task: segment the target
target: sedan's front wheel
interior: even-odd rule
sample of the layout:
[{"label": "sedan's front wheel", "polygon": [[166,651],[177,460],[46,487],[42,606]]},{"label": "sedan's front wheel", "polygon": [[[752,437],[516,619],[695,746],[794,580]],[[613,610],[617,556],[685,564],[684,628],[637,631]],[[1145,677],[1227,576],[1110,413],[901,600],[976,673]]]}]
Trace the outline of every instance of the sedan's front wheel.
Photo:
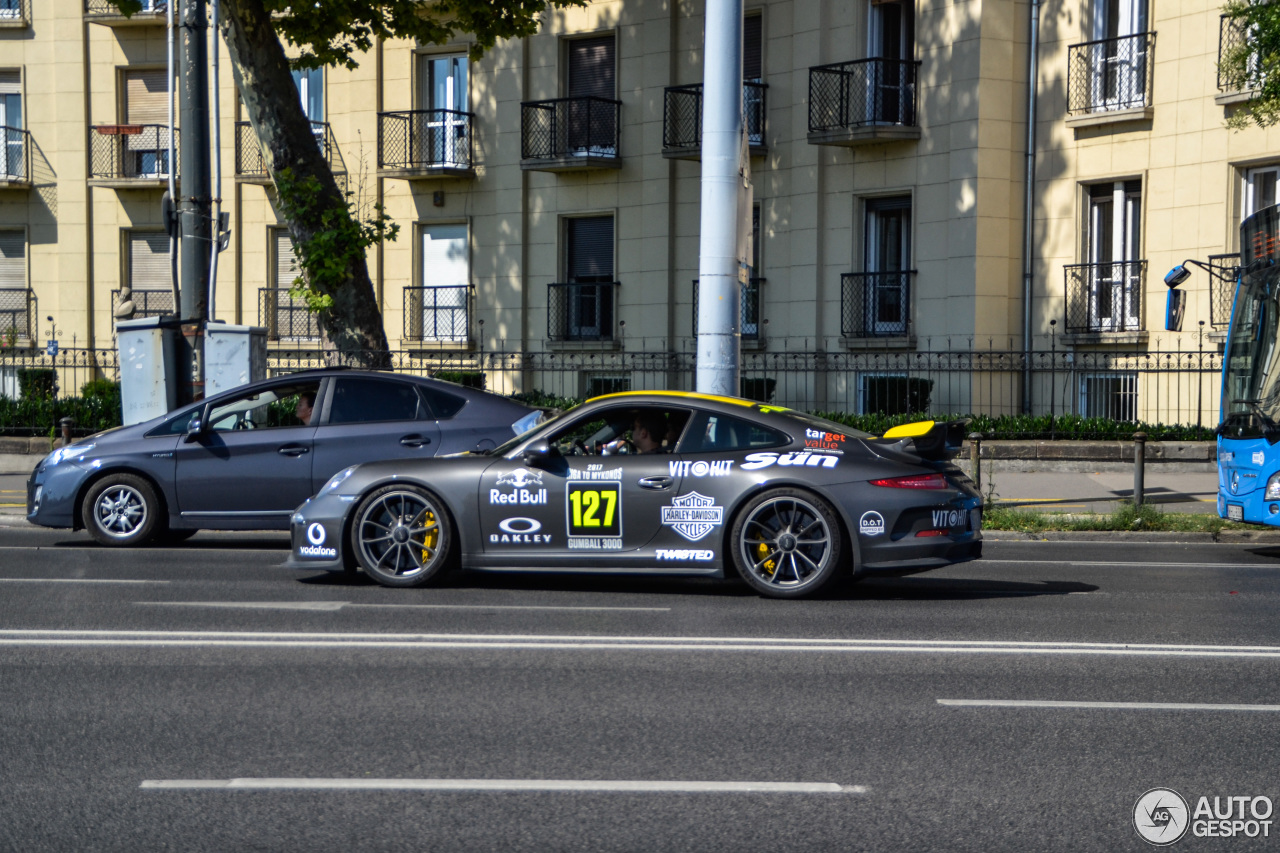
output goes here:
[{"label": "sedan's front wheel", "polygon": [[420,488],[392,485],[377,490],[368,495],[355,511],[351,542],[360,566],[379,583],[388,586],[407,587],[425,584],[438,575],[446,564],[452,542],[451,524],[435,497]]},{"label": "sedan's front wheel", "polygon": [[804,491],[786,488],[769,490],[752,500],[739,515],[731,533],[734,560],[740,574],[755,590],[769,597],[796,598],[814,593],[828,582],[835,573],[840,559],[841,545],[840,528],[836,514],[823,499]]},{"label": "sedan's front wheel", "polygon": [[155,490],[145,479],[132,474],[112,474],[101,479],[91,487],[85,497],[81,508],[83,521],[89,533],[98,543],[109,546],[135,546],[150,540],[157,529],[161,509]]}]

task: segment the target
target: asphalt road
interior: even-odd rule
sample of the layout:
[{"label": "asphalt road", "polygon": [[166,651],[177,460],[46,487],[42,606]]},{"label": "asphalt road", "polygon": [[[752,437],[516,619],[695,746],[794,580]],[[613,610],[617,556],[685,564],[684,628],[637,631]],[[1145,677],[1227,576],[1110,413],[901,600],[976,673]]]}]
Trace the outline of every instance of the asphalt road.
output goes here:
[{"label": "asphalt road", "polygon": [[[1245,546],[990,541],[983,561],[915,577],[843,585],[817,601],[781,602],[757,598],[738,582],[469,575],[428,590],[390,590],[355,578],[281,570],[283,536],[201,534],[182,547],[121,552],[95,548],[85,535],[7,527],[0,536],[0,850],[334,850],[823,850],[1147,850],[1132,824],[1135,801],[1151,788],[1170,787],[1186,798],[1279,797],[1280,550]],[[1174,849],[1256,849],[1272,839],[1197,838],[1188,833]]]}]

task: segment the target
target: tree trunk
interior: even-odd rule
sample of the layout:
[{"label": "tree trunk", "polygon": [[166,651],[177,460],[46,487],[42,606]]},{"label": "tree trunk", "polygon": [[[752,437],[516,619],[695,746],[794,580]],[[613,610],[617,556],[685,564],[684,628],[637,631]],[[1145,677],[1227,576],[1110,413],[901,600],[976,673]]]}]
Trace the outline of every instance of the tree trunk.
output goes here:
[{"label": "tree trunk", "polygon": [[[261,0],[221,0],[220,29],[229,54],[235,80],[249,120],[262,147],[266,169],[274,182],[281,171],[290,167],[295,180],[317,179],[322,203],[301,214],[285,213],[297,254],[304,255],[308,244],[325,229],[320,214],[329,211],[349,215],[346,201],[317,142],[302,107],[285,52]],[[327,362],[386,368],[390,366],[389,348],[364,253],[352,253],[342,284],[320,291],[332,298],[332,307],[317,314]]]}]

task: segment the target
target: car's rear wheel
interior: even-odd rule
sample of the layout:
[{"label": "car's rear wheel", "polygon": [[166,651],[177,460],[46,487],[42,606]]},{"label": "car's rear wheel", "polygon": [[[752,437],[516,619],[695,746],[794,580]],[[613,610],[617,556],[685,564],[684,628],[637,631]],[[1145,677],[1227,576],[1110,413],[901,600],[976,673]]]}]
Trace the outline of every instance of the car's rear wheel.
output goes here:
[{"label": "car's rear wheel", "polygon": [[812,594],[826,584],[836,572],[841,554],[841,537],[838,519],[830,505],[820,497],[800,490],[783,488],[766,491],[752,500],[738,516],[731,533],[734,562],[743,579],[757,591],[769,597],[794,598]]},{"label": "car's rear wheel", "polygon": [[351,541],[359,565],[380,584],[399,587],[417,586],[427,583],[440,574],[446,564],[452,543],[453,533],[450,521],[436,498],[424,490],[414,487],[392,485],[377,490],[368,495],[357,508],[353,521]]},{"label": "car's rear wheel", "polygon": [[109,546],[135,546],[150,540],[161,523],[160,516],[162,512],[155,490],[145,479],[132,474],[110,474],[95,483],[87,492],[81,507],[83,521],[89,533],[97,543]]}]

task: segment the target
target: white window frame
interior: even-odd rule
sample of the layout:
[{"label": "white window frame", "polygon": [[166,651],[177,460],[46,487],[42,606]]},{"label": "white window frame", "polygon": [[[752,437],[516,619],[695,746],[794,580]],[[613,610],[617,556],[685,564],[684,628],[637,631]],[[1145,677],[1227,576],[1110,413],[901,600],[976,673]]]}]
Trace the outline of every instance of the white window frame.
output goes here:
[{"label": "white window frame", "polygon": [[1266,197],[1259,197],[1259,179],[1270,178],[1271,186],[1271,205],[1280,200],[1280,164],[1269,164],[1248,169],[1244,172],[1242,219],[1247,217],[1270,205],[1261,203]]},{"label": "white window frame", "polygon": [[[1091,108],[1100,111],[1128,108],[1145,87],[1145,64],[1151,61],[1144,48],[1132,57],[1118,55],[1108,56],[1104,50],[1093,50],[1090,54],[1093,64],[1092,77]],[[1122,39],[1140,35],[1148,31],[1149,13],[1148,0],[1094,0],[1092,15],[1092,40]],[[1116,80],[1114,93],[1109,93],[1108,81],[1112,78]],[[1115,3],[1114,20],[1111,14],[1111,3]]]},{"label": "white window frame", "polygon": [[[469,60],[466,53],[421,54],[419,61],[419,81],[418,85],[420,108],[430,112],[425,126],[427,131],[424,138],[419,137],[419,144],[427,147],[429,154],[439,153],[440,157],[428,156],[414,161],[469,167],[468,144],[469,125],[467,116],[462,114],[468,112],[470,76]],[[444,68],[443,83],[437,76],[437,71]],[[441,93],[444,103],[438,103]],[[437,117],[437,110],[445,112]],[[439,136],[439,145],[433,142]]]},{"label": "white window frame", "polygon": [[[1102,219],[1102,204],[1095,203],[1090,186],[1088,198],[1088,263],[1095,268],[1090,274],[1088,301],[1090,328],[1102,331],[1113,331],[1138,328],[1140,304],[1142,298],[1140,273],[1142,194],[1140,189],[1135,195],[1126,190],[1126,181],[1113,181],[1112,185],[1110,234],[1104,234],[1105,225]],[[1110,288],[1108,305],[1121,305],[1125,308],[1119,314],[1114,308],[1105,316],[1101,315],[1103,288]],[[1100,267],[1105,264],[1112,264],[1111,275],[1103,280]],[[1102,241],[1104,237],[1109,238],[1109,244]],[[1103,251],[1108,244],[1111,252]]]},{"label": "white window frame", "polygon": [[[465,222],[442,222],[438,223],[424,223],[419,226],[420,271],[420,283],[423,289],[422,304],[422,340],[434,342],[463,343],[468,342],[470,333],[468,308],[471,284],[471,253],[469,224]],[[437,265],[432,262],[432,252],[429,247],[433,232],[441,232],[460,228],[465,264],[459,281],[455,275],[446,281],[436,275]],[[430,300],[427,291],[440,290],[446,292],[434,294]],[[432,333],[442,329],[448,330],[443,334]],[[447,304],[440,304],[442,295]]]}]

